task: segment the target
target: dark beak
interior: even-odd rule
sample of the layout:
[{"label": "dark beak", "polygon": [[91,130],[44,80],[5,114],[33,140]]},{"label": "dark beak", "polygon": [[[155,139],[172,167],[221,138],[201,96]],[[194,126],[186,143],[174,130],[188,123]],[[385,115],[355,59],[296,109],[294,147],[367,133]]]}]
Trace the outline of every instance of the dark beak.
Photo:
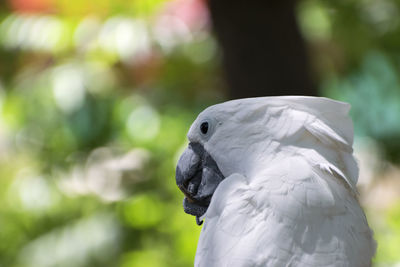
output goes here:
[{"label": "dark beak", "polygon": [[216,163],[209,153],[205,150],[201,144],[197,143],[190,143],[188,147],[181,156],[178,162],[176,170],[176,182],[179,188],[185,195],[183,206],[186,213],[196,216],[196,220],[199,225],[201,224],[199,218],[206,212],[211,200],[211,198],[218,185],[224,178]]}]

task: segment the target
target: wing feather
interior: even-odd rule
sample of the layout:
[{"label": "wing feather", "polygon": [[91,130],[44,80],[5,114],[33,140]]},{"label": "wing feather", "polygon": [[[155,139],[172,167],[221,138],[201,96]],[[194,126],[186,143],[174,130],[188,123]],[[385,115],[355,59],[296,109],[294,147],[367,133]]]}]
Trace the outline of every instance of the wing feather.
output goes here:
[{"label": "wing feather", "polygon": [[369,266],[371,257],[374,252],[374,245],[371,232],[367,224],[364,214],[357,201],[344,185],[329,172],[312,167],[300,158],[293,158],[282,162],[275,168],[270,170],[259,177],[247,178],[239,174],[234,174],[226,178],[218,187],[209,206],[198,245],[195,262],[195,266],[227,266],[231,267],[242,266]]}]

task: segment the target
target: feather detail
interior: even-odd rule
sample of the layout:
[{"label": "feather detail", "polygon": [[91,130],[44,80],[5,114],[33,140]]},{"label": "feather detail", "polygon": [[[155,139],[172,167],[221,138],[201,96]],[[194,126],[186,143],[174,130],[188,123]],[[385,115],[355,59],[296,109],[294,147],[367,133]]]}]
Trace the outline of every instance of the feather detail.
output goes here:
[{"label": "feather detail", "polygon": [[[282,162],[262,177],[257,177],[250,182],[244,177],[238,174],[228,177],[221,183],[212,199],[201,234],[196,255],[195,266],[287,266],[293,264],[297,266],[369,266],[371,258],[375,250],[371,232],[362,211],[357,202],[344,186],[332,177],[331,173],[309,167],[307,161],[300,158],[293,158],[288,161]],[[305,167],[300,172],[296,174],[296,167]]]}]

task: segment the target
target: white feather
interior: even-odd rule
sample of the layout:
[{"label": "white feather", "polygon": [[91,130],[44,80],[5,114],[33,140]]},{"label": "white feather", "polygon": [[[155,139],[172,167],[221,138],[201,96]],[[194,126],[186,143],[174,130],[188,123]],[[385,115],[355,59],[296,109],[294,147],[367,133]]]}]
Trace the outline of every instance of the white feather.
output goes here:
[{"label": "white feather", "polygon": [[[323,98],[307,97],[267,97],[231,101],[213,106],[201,113],[190,129],[188,137],[191,142],[200,142],[216,161],[222,172],[226,177],[220,184],[214,194],[210,205],[205,216],[205,221],[199,241],[195,262],[195,266],[326,266],[369,266],[375,251],[375,244],[365,216],[358,202],[356,188],[358,169],[352,153],[353,130],[351,121],[347,114],[350,108],[348,104]],[[198,126],[204,119],[211,120],[215,125],[209,137],[205,138],[198,133]]]}]

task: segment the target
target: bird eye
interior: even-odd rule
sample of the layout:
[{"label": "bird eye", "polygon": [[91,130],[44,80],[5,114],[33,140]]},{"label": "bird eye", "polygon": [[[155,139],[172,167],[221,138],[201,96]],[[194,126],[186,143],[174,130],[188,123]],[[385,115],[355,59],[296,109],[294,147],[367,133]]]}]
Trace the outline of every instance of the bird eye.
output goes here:
[{"label": "bird eye", "polygon": [[203,122],[202,124],[201,122],[200,129],[201,133],[203,134],[207,134],[209,127],[209,123],[207,122]]}]

